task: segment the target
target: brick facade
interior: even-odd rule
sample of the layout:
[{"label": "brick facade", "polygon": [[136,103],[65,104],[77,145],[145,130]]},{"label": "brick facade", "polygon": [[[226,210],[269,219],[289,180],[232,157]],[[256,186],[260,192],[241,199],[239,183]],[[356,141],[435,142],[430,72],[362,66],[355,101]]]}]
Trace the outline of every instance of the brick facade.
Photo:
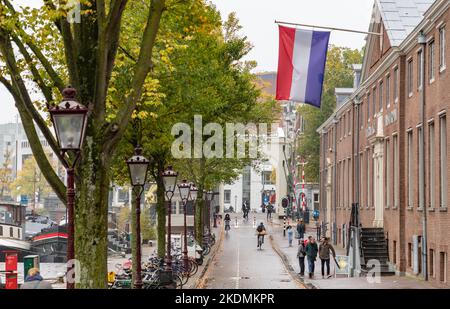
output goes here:
[{"label": "brick facade", "polygon": [[[335,236],[338,246],[345,246],[352,201],[360,204],[360,219],[363,227],[383,227],[389,244],[389,258],[398,273],[422,277],[421,256],[424,210],[427,218],[427,264],[428,280],[437,286],[450,288],[450,247],[450,216],[447,210],[450,190],[447,180],[450,174],[447,152],[450,146],[450,127],[447,123],[446,113],[450,110],[450,11],[448,2],[437,0],[426,13],[423,20],[399,46],[391,47],[382,23],[373,27],[374,31],[383,32],[383,37],[373,36],[368,40],[361,84],[349,98],[318,130],[321,136],[321,212],[324,220],[330,223],[328,235]],[[419,85],[421,45],[417,41],[418,33],[423,30],[427,40],[424,52],[425,64],[425,91],[424,125],[421,119],[421,93]],[[418,136],[421,129],[424,141],[424,177],[420,177],[419,143],[423,140]],[[419,236],[418,262],[413,260],[414,240],[415,236]],[[440,50],[445,46],[445,62],[449,68],[440,65]],[[333,235],[333,224],[336,220],[336,235]],[[423,200],[420,191],[422,187],[424,191]]]}]

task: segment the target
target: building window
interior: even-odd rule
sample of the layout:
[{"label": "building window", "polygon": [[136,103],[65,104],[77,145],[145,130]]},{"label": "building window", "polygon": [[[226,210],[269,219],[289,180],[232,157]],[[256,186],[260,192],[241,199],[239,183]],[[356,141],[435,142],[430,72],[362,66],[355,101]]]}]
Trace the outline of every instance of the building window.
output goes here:
[{"label": "building window", "polygon": [[420,127],[418,127],[417,141],[418,161],[418,169],[419,175],[417,184],[418,188],[417,187],[419,205],[417,206],[422,209],[423,209],[424,205],[424,197],[425,193],[424,188],[424,166],[422,158],[424,157],[424,152],[423,154],[424,149],[419,146],[423,144],[423,129],[421,125]]},{"label": "building window", "polygon": [[231,190],[224,190],[224,203],[229,203],[227,204],[231,203]]},{"label": "building window", "polygon": [[412,146],[413,139],[413,135],[412,130],[407,132],[407,151],[408,149],[407,156],[407,184],[408,182],[407,191],[407,204],[410,209],[413,205],[413,192],[412,173],[413,151],[413,144]]},{"label": "building window", "polygon": [[373,89],[372,97],[373,95],[372,104],[372,114],[375,119],[376,113],[376,103],[377,105],[376,96],[377,90],[375,86]]},{"label": "building window", "polygon": [[447,266],[446,268],[447,262],[447,256],[446,252],[440,252],[440,274],[439,278],[441,282],[446,282],[447,272]]},{"label": "building window", "polygon": [[393,264],[396,264],[397,258],[397,243],[394,239],[393,244]]},{"label": "building window", "polygon": [[440,118],[440,184],[439,188],[440,192],[440,206],[445,208],[447,205],[447,149],[446,126],[446,115],[442,115]]},{"label": "building window", "polygon": [[386,138],[386,150],[385,148],[386,154],[386,160],[384,161],[386,165],[386,179],[386,199],[385,203],[386,207],[390,207],[391,189],[391,185],[392,181],[391,174],[391,166],[390,147],[390,140]]},{"label": "building window", "polygon": [[367,120],[370,121],[370,102],[371,104],[370,97],[370,91],[367,95],[367,113],[366,117],[367,115]]},{"label": "building window", "polygon": [[3,236],[3,226],[0,226],[0,236]]},{"label": "building window", "polygon": [[435,79],[435,60],[434,62],[435,56],[435,44],[434,40],[430,42],[428,46],[429,51],[428,58],[429,56],[428,67],[429,82],[432,83]]},{"label": "building window", "polygon": [[398,141],[397,135],[393,135],[393,152],[394,166],[393,170],[394,178],[393,176],[394,182],[394,186],[393,190],[394,194],[394,207],[397,208],[398,206],[399,186],[399,171],[398,173],[399,165],[398,145]]},{"label": "building window", "polygon": [[398,102],[398,92],[399,94],[398,87],[399,71],[398,67],[395,67],[394,72],[394,86],[393,84],[394,92],[394,102]]},{"label": "building window", "polygon": [[263,178],[263,184],[266,185],[272,185],[275,183],[273,182],[271,177],[272,173],[271,171],[264,171],[262,172]]},{"label": "building window", "polygon": [[422,72],[423,62],[423,51],[421,50],[420,49],[417,53],[417,89],[420,90],[422,86],[423,76]]},{"label": "building window", "polygon": [[353,201],[352,194],[353,193],[352,190],[353,186],[352,182],[352,178],[353,176],[351,166],[352,168],[351,159],[348,159],[348,163],[347,165],[348,171],[347,176],[348,174],[348,200],[347,207],[350,208],[351,204],[352,199]]},{"label": "building window", "polygon": [[14,237],[13,228],[14,227],[10,227],[10,237]]},{"label": "building window", "polygon": [[178,214],[184,214],[184,205],[182,201],[179,201],[178,206],[179,210]]},{"label": "building window", "polygon": [[383,108],[383,82],[380,82],[379,87],[379,110],[380,112]]},{"label": "building window", "polygon": [[429,251],[429,273],[430,277],[435,277],[435,267],[434,262],[435,258],[434,255],[434,251],[435,250],[431,249]]},{"label": "building window", "polygon": [[412,96],[413,80],[413,61],[414,60],[410,59],[407,64],[407,87],[408,95],[411,96]]},{"label": "building window", "polygon": [[408,243],[408,267],[412,267],[413,254],[412,249],[412,244],[410,243]]},{"label": "building window", "polygon": [[386,102],[386,106],[389,107],[390,105],[390,75],[387,75],[386,80],[386,94],[385,92],[386,98],[385,97]]},{"label": "building window", "polygon": [[[363,178],[364,162],[364,158],[363,153],[360,154],[359,167],[359,174],[360,172],[359,178],[360,180],[358,185],[360,193],[361,193],[360,199],[358,202],[361,204],[364,202],[364,198],[365,196],[363,188],[363,181],[361,181],[365,178]],[[361,206],[363,205],[359,205]]]},{"label": "building window", "polygon": [[445,43],[446,45],[445,32],[445,26],[442,26],[439,30],[439,45],[440,43],[439,50],[439,59],[440,71],[443,71],[446,67],[446,62],[445,56],[446,48]]},{"label": "building window", "polygon": [[428,167],[429,171],[429,183],[428,187],[429,201],[429,206],[432,208],[436,207],[435,206],[435,199],[436,201],[435,192],[435,171],[436,167],[435,150],[436,145],[435,144],[435,135],[434,122],[430,122],[429,125],[429,134],[428,153],[429,157],[428,161],[429,165]]},{"label": "building window", "polygon": [[351,132],[352,124],[351,111],[349,111],[348,114],[348,133],[350,136]]},{"label": "building window", "polygon": [[173,214],[177,214],[177,205],[176,201],[172,201],[171,204],[171,213]]}]

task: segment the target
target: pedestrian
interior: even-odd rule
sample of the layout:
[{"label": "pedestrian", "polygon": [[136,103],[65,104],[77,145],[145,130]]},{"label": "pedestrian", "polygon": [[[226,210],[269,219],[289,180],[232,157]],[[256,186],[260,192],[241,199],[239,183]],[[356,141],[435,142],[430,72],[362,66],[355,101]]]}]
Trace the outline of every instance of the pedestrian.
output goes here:
[{"label": "pedestrian", "polygon": [[301,217],[298,221],[296,228],[297,232],[297,237],[299,240],[299,245],[300,243],[300,239],[303,239],[306,229],[305,223],[304,225],[303,220]]},{"label": "pedestrian", "polygon": [[297,257],[299,261],[300,270],[299,275],[303,277],[304,275],[305,266],[305,262],[306,250],[305,243],[302,238],[300,241],[298,248]]},{"label": "pedestrian", "polygon": [[287,233],[288,237],[289,247],[292,247],[293,235],[293,230],[291,225],[290,224],[287,228]]},{"label": "pedestrian", "polygon": [[307,244],[305,249],[308,263],[309,273],[309,278],[313,278],[314,274],[314,270],[315,262],[317,257],[318,249],[317,243],[313,237],[311,237]]},{"label": "pedestrian", "polygon": [[272,215],[271,216],[272,212],[272,206],[269,204],[267,207],[267,216],[266,220],[269,221],[267,220],[271,219]]},{"label": "pedestrian", "polygon": [[325,278],[324,271],[325,266],[326,264],[327,272],[327,278],[331,277],[330,276],[330,250],[334,258],[336,257],[335,251],[333,247],[329,242],[329,238],[327,237],[323,237],[321,244],[320,242],[319,251],[319,257],[321,260],[321,268],[322,278]]},{"label": "pedestrian", "polygon": [[52,289],[51,283],[46,281],[45,282],[43,278],[40,274],[40,272],[38,268],[30,268],[27,275],[25,278],[25,282],[21,285],[20,289]]}]

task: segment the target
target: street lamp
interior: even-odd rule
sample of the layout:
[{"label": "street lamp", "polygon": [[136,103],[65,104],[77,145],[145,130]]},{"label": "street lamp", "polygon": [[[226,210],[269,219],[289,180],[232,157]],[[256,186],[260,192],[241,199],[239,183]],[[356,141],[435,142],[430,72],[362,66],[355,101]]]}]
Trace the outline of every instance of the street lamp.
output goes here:
[{"label": "street lamp", "polygon": [[192,202],[193,211],[194,215],[193,214],[194,222],[194,238],[195,240],[196,218],[195,213],[197,196],[198,194],[198,189],[193,182],[192,184],[191,182],[190,195],[190,199]]},{"label": "street lamp", "polygon": [[[71,264],[75,257],[74,242],[74,199],[75,195],[74,180],[74,168],[79,158],[84,139],[88,115],[88,110],[86,107],[75,100],[76,90],[69,86],[62,91],[63,97],[62,102],[58,105],[49,109],[51,120],[54,126],[57,140],[62,156],[62,163],[66,169],[67,173],[67,212],[68,218],[67,264],[67,276],[72,273],[71,271],[73,267]],[[75,289],[74,280],[66,277],[66,284],[67,289]],[[75,155],[74,159],[70,162],[65,158],[65,154],[72,151]]]},{"label": "street lamp", "polygon": [[167,170],[165,170],[162,174],[163,181],[164,183],[166,202],[168,202],[168,217],[167,250],[165,260],[166,266],[165,270],[171,273],[172,271],[171,243],[171,201],[175,191],[178,173],[172,170],[172,166],[168,166]]},{"label": "street lamp", "polygon": [[137,289],[141,289],[143,284],[141,274],[141,235],[140,218],[141,210],[140,206],[141,202],[141,196],[144,189],[145,181],[146,181],[149,163],[149,160],[142,156],[142,149],[139,145],[135,149],[135,154],[131,158],[126,161],[128,168],[132,187],[135,195],[136,203],[136,223],[134,232],[136,239],[136,277],[134,281],[134,287]]},{"label": "street lamp", "polygon": [[183,258],[185,270],[184,271],[188,272],[188,261],[187,240],[187,218],[186,214],[187,210],[186,204],[190,194],[191,184],[189,183],[184,179],[181,184],[178,184],[178,188],[180,193],[181,200],[183,204],[184,222],[184,234],[183,238],[184,242],[183,254]]},{"label": "street lamp", "polygon": [[206,214],[207,220],[206,225],[207,223],[208,234],[207,232],[208,240],[209,240],[211,234],[210,230],[211,226],[210,224],[211,218],[210,219],[211,204],[212,198],[213,200],[214,192],[212,191],[207,191],[206,194],[206,198],[208,203],[207,204],[207,209]]}]

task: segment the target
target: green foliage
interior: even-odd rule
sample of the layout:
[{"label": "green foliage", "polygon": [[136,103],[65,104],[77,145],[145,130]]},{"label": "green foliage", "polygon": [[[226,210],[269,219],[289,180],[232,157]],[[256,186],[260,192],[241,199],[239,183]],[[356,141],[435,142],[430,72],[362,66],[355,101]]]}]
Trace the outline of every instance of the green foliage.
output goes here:
[{"label": "green foliage", "polygon": [[327,59],[321,105],[321,109],[307,105],[299,106],[298,111],[305,121],[305,130],[299,139],[298,154],[305,159],[308,163],[305,167],[305,173],[306,181],[311,182],[319,182],[320,156],[320,135],[316,131],[319,126],[330,117],[335,108],[336,101],[335,92],[335,88],[351,88],[353,84],[353,71],[350,64],[362,63],[362,51],[354,50],[347,48],[333,46],[329,49]]}]

